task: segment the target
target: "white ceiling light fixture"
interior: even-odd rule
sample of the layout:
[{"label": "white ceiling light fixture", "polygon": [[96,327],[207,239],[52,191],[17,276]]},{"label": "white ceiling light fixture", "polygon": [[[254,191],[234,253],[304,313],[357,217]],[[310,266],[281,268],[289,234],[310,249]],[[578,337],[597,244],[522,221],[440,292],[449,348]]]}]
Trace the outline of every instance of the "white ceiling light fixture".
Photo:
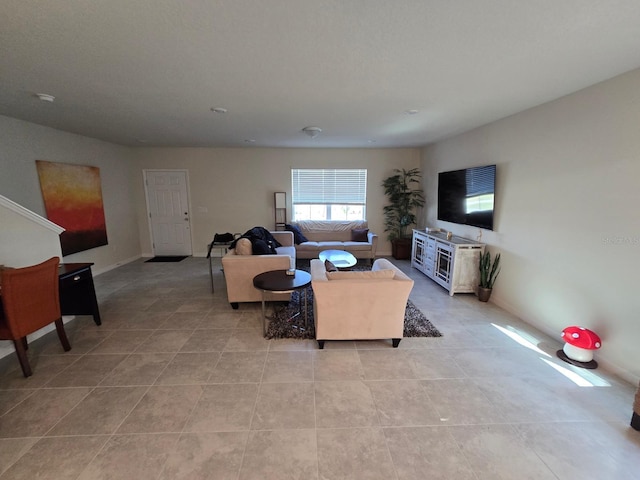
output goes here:
[{"label": "white ceiling light fixture", "polygon": [[55,98],[53,95],[41,93],[36,93],[35,95],[42,101],[50,102],[54,102]]},{"label": "white ceiling light fixture", "polygon": [[302,133],[303,132],[307,135],[313,139],[314,138],[322,132],[322,129],[318,127],[314,126],[307,126],[302,129]]},{"label": "white ceiling light fixture", "polygon": [[220,107],[212,107],[210,110],[215,113],[219,113],[222,114],[227,113],[228,110],[226,108]]}]

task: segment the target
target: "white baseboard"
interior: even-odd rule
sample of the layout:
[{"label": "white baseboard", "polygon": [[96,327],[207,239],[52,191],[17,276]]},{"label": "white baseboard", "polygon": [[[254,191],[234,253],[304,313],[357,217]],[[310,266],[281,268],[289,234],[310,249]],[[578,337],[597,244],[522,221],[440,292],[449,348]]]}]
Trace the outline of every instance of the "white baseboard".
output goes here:
[{"label": "white baseboard", "polygon": [[[208,252],[204,251],[202,252],[196,252],[192,253],[191,257],[206,257],[207,253]],[[142,253],[141,255],[136,258],[151,258],[155,256],[151,253]],[[220,256],[211,254],[213,256],[217,258]]]},{"label": "white baseboard", "polygon": [[120,261],[114,264],[104,267],[97,269],[92,269],[92,273],[94,277],[112,270],[126,264],[130,263],[144,257],[141,255],[137,255]]}]

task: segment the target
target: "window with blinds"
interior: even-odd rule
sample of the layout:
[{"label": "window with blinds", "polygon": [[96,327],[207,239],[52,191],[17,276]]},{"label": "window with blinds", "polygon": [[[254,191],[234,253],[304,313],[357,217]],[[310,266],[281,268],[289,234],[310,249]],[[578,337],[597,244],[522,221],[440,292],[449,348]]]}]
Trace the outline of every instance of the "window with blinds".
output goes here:
[{"label": "window with blinds", "polygon": [[292,204],[293,210],[292,217],[294,221],[305,220],[366,220],[366,193],[367,169],[292,169]]},{"label": "window with blinds", "polygon": [[469,197],[494,193],[495,173],[495,165],[471,168],[465,170],[466,182],[466,196]]},{"label": "window with blinds", "polygon": [[493,211],[494,203],[495,165],[473,168],[465,170],[466,182],[466,213]]}]

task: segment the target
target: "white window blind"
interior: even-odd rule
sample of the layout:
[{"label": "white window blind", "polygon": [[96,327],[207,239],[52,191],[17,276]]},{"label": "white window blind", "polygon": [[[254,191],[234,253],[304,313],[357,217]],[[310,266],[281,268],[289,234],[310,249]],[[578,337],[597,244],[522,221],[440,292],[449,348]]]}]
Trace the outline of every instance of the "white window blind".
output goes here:
[{"label": "white window blind", "polygon": [[308,220],[366,220],[366,191],[367,169],[292,169],[292,200],[293,208],[292,217],[295,221]]},{"label": "white window blind", "polygon": [[468,169],[466,171],[466,197],[474,197],[479,195],[494,194],[495,170],[495,165],[490,165],[492,166],[479,167]]},{"label": "white window blind", "polygon": [[366,205],[366,185],[367,169],[292,169],[292,203],[302,205],[321,204],[330,205],[334,204],[347,205]]}]

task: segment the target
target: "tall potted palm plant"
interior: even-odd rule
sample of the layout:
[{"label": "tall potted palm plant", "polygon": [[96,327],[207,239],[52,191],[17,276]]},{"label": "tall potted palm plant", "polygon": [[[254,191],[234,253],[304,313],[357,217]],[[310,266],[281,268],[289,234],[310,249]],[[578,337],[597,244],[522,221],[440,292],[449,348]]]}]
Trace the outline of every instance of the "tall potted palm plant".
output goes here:
[{"label": "tall potted palm plant", "polygon": [[408,170],[402,169],[394,169],[394,174],[383,181],[382,185],[389,204],[384,206],[385,230],[388,234],[388,239],[392,245],[392,256],[397,259],[410,259],[411,241],[410,226],[417,224],[415,212],[416,208],[423,207],[425,203],[424,195],[420,185],[421,174],[418,168]]}]

